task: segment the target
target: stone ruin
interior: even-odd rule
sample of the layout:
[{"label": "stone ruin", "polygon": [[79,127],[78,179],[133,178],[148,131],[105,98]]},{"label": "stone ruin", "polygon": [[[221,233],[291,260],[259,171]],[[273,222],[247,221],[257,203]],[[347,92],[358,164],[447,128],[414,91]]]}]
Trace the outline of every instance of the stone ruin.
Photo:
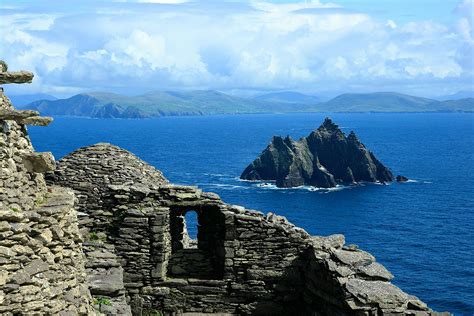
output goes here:
[{"label": "stone ruin", "polygon": [[[433,311],[417,298],[405,293],[389,281],[394,277],[368,253],[345,243],[344,236],[336,235],[325,237],[313,236],[288,222],[285,218],[271,213],[266,214],[223,202],[216,194],[204,192],[195,187],[173,185],[157,170],[127,151],[106,143],[81,148],[63,158],[55,165],[51,153],[35,153],[24,125],[31,124],[47,125],[51,120],[31,111],[16,111],[2,92],[0,99],[0,315],[50,314],[55,315],[203,315],[450,315]],[[0,74],[0,83],[29,82],[33,78],[31,73],[9,73],[3,65]],[[189,211],[197,214],[197,241],[187,235],[185,216]]]},{"label": "stone ruin", "polygon": [[[66,315],[94,313],[90,293],[87,287],[81,236],[79,232],[74,193],[70,189],[46,185],[43,173],[54,169],[55,163],[52,154],[35,152],[28,136],[26,125],[38,125],[45,126],[51,122],[52,118],[40,117],[38,111],[16,111],[0,87],[0,315],[28,315],[37,314]],[[33,74],[28,72],[9,72],[5,63],[0,61],[0,84],[32,82]]]}]

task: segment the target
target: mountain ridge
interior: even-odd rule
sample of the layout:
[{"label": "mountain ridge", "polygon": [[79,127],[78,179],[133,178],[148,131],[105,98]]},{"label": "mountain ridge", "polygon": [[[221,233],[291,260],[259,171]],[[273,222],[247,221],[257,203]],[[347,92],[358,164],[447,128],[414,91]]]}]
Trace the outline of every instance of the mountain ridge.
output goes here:
[{"label": "mountain ridge", "polygon": [[[102,118],[142,118],[162,116],[197,115],[236,114],[280,113],[307,112],[454,112],[474,112],[474,98],[455,100],[437,101],[437,100],[390,92],[362,93],[350,93],[342,94],[326,102],[316,102],[316,97],[294,92],[273,93],[251,98],[239,97],[212,90],[196,90],[194,91],[154,91],[136,96],[128,96],[107,92],[92,92],[78,94],[66,99],[48,100],[38,100],[20,108],[37,110],[45,115],[58,116],[78,116]],[[291,101],[298,98],[300,101]]]}]

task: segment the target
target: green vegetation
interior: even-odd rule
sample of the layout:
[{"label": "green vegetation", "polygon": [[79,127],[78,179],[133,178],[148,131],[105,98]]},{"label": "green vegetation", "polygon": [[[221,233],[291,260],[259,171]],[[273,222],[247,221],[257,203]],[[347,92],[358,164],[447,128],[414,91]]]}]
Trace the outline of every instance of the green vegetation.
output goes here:
[{"label": "green vegetation", "polygon": [[102,307],[105,306],[111,306],[112,304],[109,298],[105,297],[99,297],[95,298],[93,303],[94,305],[98,305],[98,308],[99,312],[102,312]]},{"label": "green vegetation", "polygon": [[358,94],[343,94],[323,104],[323,108],[327,111],[346,112],[368,112],[372,111],[381,112],[403,112],[424,111],[428,110],[427,106],[435,100],[388,92],[380,92],[382,93]]},{"label": "green vegetation", "polygon": [[99,92],[75,95],[69,99],[36,101],[22,108],[38,110],[45,115],[61,115],[112,118],[140,118],[173,115],[199,115],[253,113],[323,112],[427,112],[474,111],[474,98],[446,101],[442,101],[390,92],[385,92],[358,94],[343,94],[329,101],[320,103],[317,97],[300,94],[294,92],[274,93],[251,98],[245,98],[229,95],[216,91],[206,91],[177,92],[165,91],[153,92],[138,96],[126,96],[110,93]]},{"label": "green vegetation", "polygon": [[35,206],[39,206],[47,202],[48,196],[49,195],[45,194],[44,195],[37,198],[36,199],[34,202],[34,204]]},{"label": "green vegetation", "polygon": [[87,237],[87,241],[92,242],[99,243],[103,243],[106,241],[107,237],[105,233],[99,232],[99,233],[92,231],[92,233],[91,231]]}]

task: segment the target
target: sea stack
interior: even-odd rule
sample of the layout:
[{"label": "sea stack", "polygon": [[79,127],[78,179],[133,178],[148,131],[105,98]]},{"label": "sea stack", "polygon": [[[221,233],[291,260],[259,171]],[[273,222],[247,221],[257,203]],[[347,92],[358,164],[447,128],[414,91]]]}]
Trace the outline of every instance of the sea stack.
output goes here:
[{"label": "sea stack", "polygon": [[378,182],[382,183],[394,181],[392,172],[379,161],[359,140],[353,131],[347,137],[330,118],[326,118],[322,125],[308,136],[295,141],[288,136],[284,138],[275,135],[267,148],[242,172],[241,179],[250,180],[275,180],[278,187],[286,188],[307,185],[325,188],[330,188],[340,184],[352,184],[360,182]]}]

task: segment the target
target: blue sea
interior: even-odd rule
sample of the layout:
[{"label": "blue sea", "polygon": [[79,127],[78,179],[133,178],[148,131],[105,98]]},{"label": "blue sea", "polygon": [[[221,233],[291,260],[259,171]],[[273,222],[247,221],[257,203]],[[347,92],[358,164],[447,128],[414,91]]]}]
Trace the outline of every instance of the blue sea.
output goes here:
[{"label": "blue sea", "polygon": [[353,129],[364,144],[396,174],[402,174],[411,179],[409,183],[386,185],[369,185],[331,190],[316,190],[312,188],[278,189],[273,186],[240,181],[238,177],[243,170],[267,145],[273,135],[290,135],[294,138],[305,136],[320,125],[326,114],[292,114],[176,117],[136,120],[58,118],[48,127],[33,127],[29,129],[33,143],[38,151],[52,151],[57,159],[79,147],[99,142],[109,142],[128,149],[163,172],[168,179],[175,183],[193,185],[217,193],[227,202],[266,212],[276,212],[314,235],[345,234],[347,243],[353,243],[370,252],[396,276],[393,282],[407,292],[419,297],[435,310],[452,312],[457,315],[474,315],[474,115],[470,114],[330,114],[331,118],[347,133]]}]

